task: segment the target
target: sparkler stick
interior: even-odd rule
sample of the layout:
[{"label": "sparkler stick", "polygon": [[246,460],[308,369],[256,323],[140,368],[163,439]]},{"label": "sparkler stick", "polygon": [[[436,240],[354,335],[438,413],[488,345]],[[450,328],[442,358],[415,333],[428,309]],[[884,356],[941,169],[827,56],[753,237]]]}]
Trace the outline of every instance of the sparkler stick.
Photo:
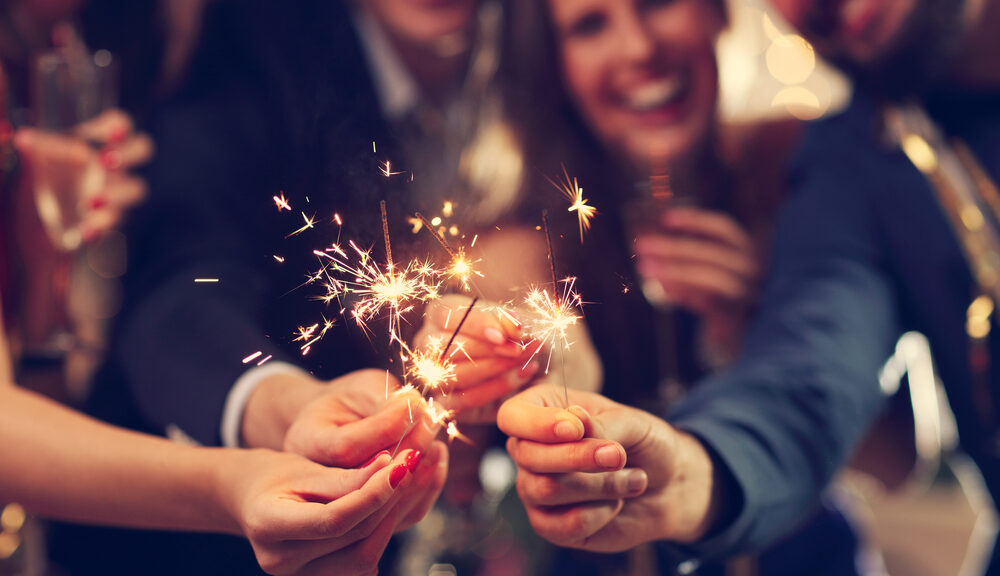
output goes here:
[{"label": "sparkler stick", "polygon": [[442,362],[446,359],[447,353],[468,317],[471,313],[479,298],[475,297],[470,304],[452,334],[446,345],[442,350],[439,361]]},{"label": "sparkler stick", "polygon": [[559,303],[558,284],[556,270],[556,265],[553,250],[547,211],[543,209],[542,214],[543,228],[546,240],[546,245],[551,277],[553,286],[553,294],[558,309]]},{"label": "sparkler stick", "polygon": [[[571,322],[575,324],[576,318],[563,312],[563,307],[560,299],[556,269],[547,210],[543,209],[542,214],[543,227],[545,235],[547,252],[553,288],[554,310],[560,313],[555,316],[557,320],[561,316],[565,316],[564,320],[568,320],[572,317]],[[564,397],[567,407],[569,406],[568,393],[568,385],[566,381],[565,370],[563,368],[562,375],[564,390]],[[560,330],[565,340],[565,325]],[[567,288],[572,293],[572,284],[567,283]],[[564,364],[565,360],[564,355],[560,355]],[[545,370],[548,371],[548,365]]]},{"label": "sparkler stick", "polygon": [[387,217],[386,201],[381,199],[380,204],[381,219],[386,255],[387,270],[392,271],[393,267],[393,262]]}]

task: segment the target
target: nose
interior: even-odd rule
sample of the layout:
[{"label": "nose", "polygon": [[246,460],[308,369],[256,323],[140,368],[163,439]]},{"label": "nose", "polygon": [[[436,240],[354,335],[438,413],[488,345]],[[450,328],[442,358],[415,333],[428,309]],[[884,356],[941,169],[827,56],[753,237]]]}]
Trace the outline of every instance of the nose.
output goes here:
[{"label": "nose", "polygon": [[651,59],[655,51],[655,41],[639,15],[636,11],[626,9],[624,15],[619,19],[618,36],[621,53],[625,61],[631,63],[644,63]]}]

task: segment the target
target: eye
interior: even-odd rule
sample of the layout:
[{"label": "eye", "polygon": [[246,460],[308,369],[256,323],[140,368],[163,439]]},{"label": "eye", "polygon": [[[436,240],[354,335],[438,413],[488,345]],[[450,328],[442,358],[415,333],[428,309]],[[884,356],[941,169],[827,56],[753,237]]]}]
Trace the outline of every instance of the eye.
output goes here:
[{"label": "eye", "polygon": [[600,33],[606,26],[607,22],[607,18],[603,13],[597,12],[589,12],[578,17],[572,21],[566,32],[569,37],[591,37]]}]

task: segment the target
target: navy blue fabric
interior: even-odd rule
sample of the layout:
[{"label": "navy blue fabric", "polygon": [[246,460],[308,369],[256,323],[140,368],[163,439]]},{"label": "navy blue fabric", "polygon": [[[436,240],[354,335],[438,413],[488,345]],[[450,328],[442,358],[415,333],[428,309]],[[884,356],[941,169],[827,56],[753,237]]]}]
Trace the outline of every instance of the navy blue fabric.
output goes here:
[{"label": "navy blue fabric", "polygon": [[[671,422],[698,435],[712,447],[735,477],[743,503],[734,522],[695,550],[703,555],[760,548],[810,511],[823,485],[846,459],[853,444],[882,405],[876,376],[902,330],[918,330],[927,335],[959,425],[963,446],[976,459],[994,495],[1000,479],[997,459],[987,448],[993,433],[977,421],[971,394],[964,320],[973,292],[970,275],[956,240],[927,182],[898,149],[879,139],[878,107],[858,94],[843,114],[815,123],[809,129],[791,173],[791,195],[776,234],[774,265],[758,316],[748,334],[743,356],[730,371],[696,388],[670,415]],[[951,94],[928,98],[928,109],[950,135],[964,138],[996,180],[1000,166],[1000,99],[994,94]],[[990,347],[995,359],[998,351],[996,338]]]}]

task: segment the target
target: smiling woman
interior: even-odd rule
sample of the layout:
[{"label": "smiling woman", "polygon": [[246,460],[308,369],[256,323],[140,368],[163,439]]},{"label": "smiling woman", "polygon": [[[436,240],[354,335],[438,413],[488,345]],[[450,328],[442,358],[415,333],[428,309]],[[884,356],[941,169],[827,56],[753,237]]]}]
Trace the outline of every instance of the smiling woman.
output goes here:
[{"label": "smiling woman", "polygon": [[647,169],[659,159],[673,157],[704,145],[714,121],[717,93],[717,69],[714,51],[715,40],[725,23],[724,12],[714,3],[692,0],[665,2],[642,0],[555,0],[548,2],[558,38],[560,62],[567,90],[581,114],[607,148],[623,153],[640,169]]}]

